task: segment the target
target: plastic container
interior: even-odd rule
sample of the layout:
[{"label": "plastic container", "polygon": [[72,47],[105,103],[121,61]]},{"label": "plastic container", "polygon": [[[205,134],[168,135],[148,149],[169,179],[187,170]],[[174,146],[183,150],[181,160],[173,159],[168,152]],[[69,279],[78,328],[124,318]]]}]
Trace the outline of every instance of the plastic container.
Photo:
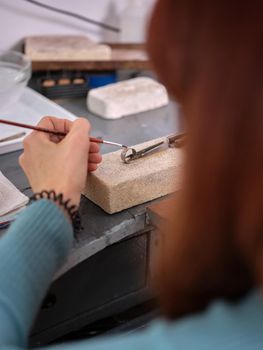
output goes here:
[{"label": "plastic container", "polygon": [[116,73],[107,73],[101,74],[97,73],[99,74],[92,74],[88,75],[88,85],[89,89],[97,88],[100,87],[117,82],[117,77]]},{"label": "plastic container", "polygon": [[19,99],[21,95],[31,76],[31,61],[22,54],[18,52],[14,51],[0,51],[0,112],[4,112],[8,111],[11,106]]}]

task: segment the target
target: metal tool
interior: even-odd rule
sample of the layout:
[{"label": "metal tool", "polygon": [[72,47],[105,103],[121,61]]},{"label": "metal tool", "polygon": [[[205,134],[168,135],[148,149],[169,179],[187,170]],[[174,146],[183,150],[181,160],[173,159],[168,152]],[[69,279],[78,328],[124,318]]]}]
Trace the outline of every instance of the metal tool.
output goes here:
[{"label": "metal tool", "polygon": [[20,138],[26,135],[26,133],[24,132],[18,132],[20,133],[16,133],[12,135],[1,138],[0,139],[0,143],[3,142],[10,141],[15,139]]},{"label": "metal tool", "polygon": [[147,147],[137,151],[133,148],[129,147],[124,148],[122,152],[121,153],[121,158],[124,163],[128,164],[133,161],[137,159],[141,158],[161,150],[161,149],[171,147],[175,147],[180,148],[178,147],[184,146],[183,145],[185,141],[185,134],[180,134],[174,135],[174,134],[165,138],[164,140]]}]

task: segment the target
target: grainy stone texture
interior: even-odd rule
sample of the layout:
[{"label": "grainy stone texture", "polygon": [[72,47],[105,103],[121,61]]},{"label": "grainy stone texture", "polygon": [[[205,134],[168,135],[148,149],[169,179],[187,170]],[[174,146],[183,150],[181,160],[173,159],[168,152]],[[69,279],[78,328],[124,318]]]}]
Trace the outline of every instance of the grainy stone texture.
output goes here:
[{"label": "grainy stone texture", "polygon": [[[176,148],[169,148],[152,154],[140,159],[132,161],[130,164],[125,164],[121,161],[120,156],[121,151],[105,154],[102,163],[97,171],[89,175],[84,195],[103,209],[108,213],[112,214],[134,206],[154,199],[171,193],[179,188],[181,181],[181,176],[183,157],[183,150]],[[137,150],[155,143],[164,138],[153,140],[133,147]]]},{"label": "grainy stone texture", "polygon": [[157,108],[167,105],[169,101],[167,92],[164,86],[150,78],[143,77],[136,78],[108,85],[104,87],[93,89],[89,92],[87,100],[88,109],[95,114],[107,119],[117,119],[132,114],[138,113]]},{"label": "grainy stone texture", "polygon": [[111,48],[107,45],[97,44],[91,40],[87,37],[83,36],[66,36],[57,36],[35,36],[26,38],[25,47],[25,53],[27,57],[34,61],[45,61],[49,60],[64,61],[75,61],[100,60],[111,60]]}]

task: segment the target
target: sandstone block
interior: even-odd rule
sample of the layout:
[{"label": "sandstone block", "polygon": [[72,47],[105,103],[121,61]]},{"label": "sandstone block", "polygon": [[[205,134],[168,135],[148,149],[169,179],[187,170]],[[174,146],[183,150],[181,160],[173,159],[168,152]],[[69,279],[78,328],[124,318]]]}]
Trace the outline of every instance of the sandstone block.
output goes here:
[{"label": "sandstone block", "polygon": [[[140,159],[135,160],[128,164],[122,162],[120,156],[121,151],[114,152],[104,155],[102,163],[96,172],[88,175],[87,186],[83,194],[88,198],[107,212],[107,213],[112,214],[174,192],[180,187],[183,158],[183,150],[178,148],[169,148],[157,152]],[[155,143],[164,138],[153,140],[133,147],[137,150]]]},{"label": "sandstone block", "polygon": [[169,101],[166,89],[163,85],[147,77],[140,77],[131,79],[90,90],[87,100],[88,109],[95,114],[107,119],[117,119],[132,114],[138,113],[157,108],[167,105]]}]

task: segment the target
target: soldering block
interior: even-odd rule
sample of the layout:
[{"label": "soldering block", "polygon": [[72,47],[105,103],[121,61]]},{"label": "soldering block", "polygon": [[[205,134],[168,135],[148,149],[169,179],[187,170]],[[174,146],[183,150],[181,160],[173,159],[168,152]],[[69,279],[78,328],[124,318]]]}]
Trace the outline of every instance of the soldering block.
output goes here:
[{"label": "soldering block", "polygon": [[[120,157],[121,151],[106,154],[103,157],[102,163],[95,172],[88,175],[86,187],[83,194],[89,199],[110,214],[112,214],[174,192],[179,189],[181,182],[181,178],[183,158],[183,150],[178,148],[168,148],[136,160],[134,160],[128,164],[123,163]],[[134,146],[137,151],[162,139],[158,139],[138,145]]]},{"label": "soldering block", "polygon": [[150,110],[167,105],[169,101],[168,95],[165,87],[159,83],[150,78],[144,77],[140,77],[131,79],[90,90],[87,99],[87,105],[89,110],[93,113],[106,119],[117,119],[125,116]]}]

